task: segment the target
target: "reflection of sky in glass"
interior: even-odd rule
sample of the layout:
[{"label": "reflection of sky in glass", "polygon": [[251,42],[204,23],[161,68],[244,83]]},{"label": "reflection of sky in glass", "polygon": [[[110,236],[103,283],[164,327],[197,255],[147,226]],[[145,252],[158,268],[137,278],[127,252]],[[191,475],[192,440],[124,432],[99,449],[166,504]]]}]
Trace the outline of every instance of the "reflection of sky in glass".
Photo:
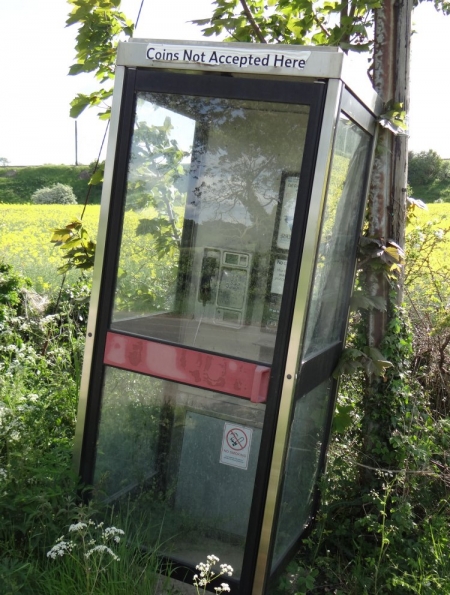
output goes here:
[{"label": "reflection of sky in glass", "polygon": [[[254,228],[256,233],[265,235],[269,230],[279,199],[280,185],[283,172],[297,169],[302,153],[301,142],[296,146],[304,134],[306,109],[302,106],[296,106],[274,103],[264,103],[248,100],[236,100],[150,93],[141,93],[138,99],[137,120],[152,126],[162,126],[168,117],[173,128],[167,136],[182,150],[190,154],[183,159],[186,176],[180,177],[177,187],[183,192],[187,192],[185,218],[201,223],[216,221],[239,224],[247,228]],[[293,147],[291,135],[297,140]]]},{"label": "reflection of sky in glass", "polygon": [[[168,137],[176,141],[180,149],[190,153],[192,149],[195,127],[196,123],[194,119],[188,117],[144,100],[138,100],[137,115],[137,121],[145,122],[150,126],[162,126],[166,118],[169,117],[172,123],[173,129]],[[190,155],[184,158],[183,162],[190,162]]]}]

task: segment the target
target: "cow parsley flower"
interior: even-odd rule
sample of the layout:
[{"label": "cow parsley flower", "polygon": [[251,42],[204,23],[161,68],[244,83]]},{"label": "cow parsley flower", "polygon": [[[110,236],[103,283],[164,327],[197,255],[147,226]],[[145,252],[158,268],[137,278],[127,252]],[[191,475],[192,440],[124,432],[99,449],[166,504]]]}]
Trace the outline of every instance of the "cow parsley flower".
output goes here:
[{"label": "cow parsley flower", "polygon": [[69,527],[69,532],[77,532],[81,531],[87,527],[87,524],[82,522],[79,522],[75,524],[71,524]]},{"label": "cow parsley flower", "polygon": [[59,557],[63,557],[66,553],[70,553],[74,547],[74,543],[71,541],[65,541],[61,537],[57,542],[51,549],[51,550],[47,552],[47,557],[52,559],[56,559]]},{"label": "cow parsley flower", "polygon": [[[200,595],[199,587],[202,589],[201,593],[205,593],[207,585],[221,576],[224,575],[232,576],[233,568],[227,564],[220,564],[220,572],[216,574],[213,568],[219,561],[218,557],[214,555],[207,555],[207,562],[200,562],[196,567],[200,574],[195,574],[193,578],[193,584],[196,588],[198,595]],[[218,594],[226,592],[230,592],[230,586],[226,583],[221,583],[219,587],[214,587],[214,591]]]},{"label": "cow parsley flower", "polygon": [[89,550],[84,554],[85,558],[88,558],[93,554],[97,552],[102,554],[106,554],[110,555],[113,560],[118,561],[121,559],[107,546],[103,544],[100,544],[95,546]]}]

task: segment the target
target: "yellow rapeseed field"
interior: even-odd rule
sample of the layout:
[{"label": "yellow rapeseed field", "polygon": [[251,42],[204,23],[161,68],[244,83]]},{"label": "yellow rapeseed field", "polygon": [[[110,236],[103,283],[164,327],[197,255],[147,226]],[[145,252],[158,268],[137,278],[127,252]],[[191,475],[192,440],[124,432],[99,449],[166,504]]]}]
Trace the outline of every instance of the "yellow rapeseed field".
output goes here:
[{"label": "yellow rapeseed field", "polygon": [[[50,243],[53,228],[62,227],[76,217],[81,217],[82,205],[13,205],[1,204],[0,209],[0,258],[5,262],[12,265],[24,275],[30,277],[36,290],[41,293],[51,293],[57,290],[62,280],[56,269],[62,264],[61,250]],[[149,236],[136,236],[136,227],[141,217],[152,217],[150,210],[148,212],[134,213],[128,212],[124,232],[124,244],[126,248],[127,275],[130,282],[129,293],[142,292],[143,285],[158,285],[156,277],[167,275],[167,267],[173,267],[174,263],[163,258],[159,266],[150,271],[145,265],[148,260],[149,252],[152,248]],[[416,210],[417,219],[409,225],[409,229],[433,220],[432,229],[450,228],[450,203],[429,204],[427,210]],[[92,238],[96,240],[100,208],[97,204],[87,207],[83,222]],[[448,241],[439,247],[432,258],[437,267],[450,261],[449,255],[450,249]],[[69,273],[72,281],[78,273]]]},{"label": "yellow rapeseed field", "polygon": [[[0,209],[0,258],[5,262],[14,266],[16,270],[31,279],[36,290],[40,293],[54,292],[61,282],[61,276],[56,270],[63,262],[61,258],[61,250],[50,242],[52,229],[64,226],[76,217],[81,217],[82,205],[17,205],[1,204]],[[87,207],[84,217],[85,225],[92,237],[96,239],[100,207],[97,205]],[[76,278],[76,273],[70,275]]]},{"label": "yellow rapeseed field", "polygon": [[[50,242],[53,229],[64,227],[73,219],[81,217],[82,205],[16,205],[0,204],[0,259],[13,266],[17,271],[31,279],[35,290],[42,294],[51,294],[57,291],[63,279],[56,269],[64,263],[62,256],[65,252]],[[154,250],[152,237],[148,235],[137,235],[136,230],[141,218],[150,218],[154,216],[152,208],[138,212],[127,211],[123,234],[120,276],[121,280],[118,298],[122,300],[154,300],[156,295],[164,293],[164,285],[172,275],[177,260],[172,256],[156,259],[156,265],[149,267],[149,256]],[[96,241],[100,211],[100,205],[87,206],[83,221],[91,238]],[[78,271],[71,271],[68,275],[67,282],[73,282],[79,275]]]},{"label": "yellow rapeseed field", "polygon": [[427,209],[416,209],[415,212],[417,216],[417,219],[420,224],[423,224],[431,220],[435,220],[440,218],[444,218],[444,226],[450,226],[450,203],[432,203],[427,205]]}]

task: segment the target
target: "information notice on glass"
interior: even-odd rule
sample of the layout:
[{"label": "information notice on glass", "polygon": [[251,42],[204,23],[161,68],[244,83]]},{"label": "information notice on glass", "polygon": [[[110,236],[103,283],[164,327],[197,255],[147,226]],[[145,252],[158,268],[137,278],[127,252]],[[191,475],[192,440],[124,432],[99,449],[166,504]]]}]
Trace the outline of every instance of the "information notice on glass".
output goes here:
[{"label": "information notice on glass", "polygon": [[274,294],[282,295],[283,291],[284,284],[286,272],[287,259],[276,259],[274,265],[271,288],[271,293]]},{"label": "information notice on glass", "polygon": [[284,192],[283,195],[282,206],[277,238],[277,248],[287,250],[289,249],[291,239],[293,222],[297,196],[299,183],[299,176],[289,176],[285,178]]},{"label": "information notice on glass", "polygon": [[248,469],[248,464],[253,430],[251,428],[234,424],[230,422],[225,422],[224,426],[221,451],[220,454],[220,463],[246,470]]}]

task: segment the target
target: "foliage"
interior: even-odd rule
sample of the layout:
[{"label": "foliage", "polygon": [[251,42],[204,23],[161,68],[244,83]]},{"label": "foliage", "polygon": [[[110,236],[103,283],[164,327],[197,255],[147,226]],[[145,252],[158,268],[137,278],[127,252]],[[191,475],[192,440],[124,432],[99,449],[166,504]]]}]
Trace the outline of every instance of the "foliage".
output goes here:
[{"label": "foliage", "polygon": [[378,121],[382,126],[388,129],[396,135],[407,135],[407,115],[403,103],[398,103],[390,101],[385,107],[386,111],[378,117]]},{"label": "foliage", "polygon": [[46,308],[48,304],[30,289],[29,282],[20,278],[9,266],[1,263],[2,279],[0,293],[3,306],[0,327],[0,514],[2,520],[0,524],[0,575],[10,592],[19,592],[20,585],[27,586],[33,592],[33,569],[28,557],[38,555],[47,538],[56,538],[60,530],[58,517],[70,514],[75,505],[75,488],[78,480],[70,470],[70,463],[80,365],[80,357],[83,347],[83,336],[73,332],[72,325],[66,324],[71,314],[71,304],[65,301],[58,312],[47,313]]},{"label": "foliage", "polygon": [[[169,585],[157,576],[159,565],[156,552],[148,553],[141,551],[140,520],[129,507],[118,511],[94,507],[80,507],[78,497],[78,479],[71,470],[74,428],[90,287],[83,278],[76,285],[66,286],[58,298],[50,302],[40,298],[30,287],[30,282],[19,275],[8,265],[0,262],[0,554],[0,590],[2,594],[46,595],[87,593],[119,595],[152,595],[156,592],[169,592]],[[62,547],[60,537],[67,525],[74,542],[82,535],[70,529],[81,525],[81,529],[93,530],[88,540],[96,539],[96,544],[89,544],[85,533],[85,549],[76,560],[47,557],[46,553]],[[110,547],[113,541],[120,561],[107,568],[101,559],[103,545]],[[103,528],[102,519],[124,529],[127,539],[117,542],[121,529]],[[60,546],[51,550],[56,542]],[[92,552],[87,558],[82,554]]]},{"label": "foliage", "polygon": [[414,368],[416,376],[429,395],[433,409],[443,415],[448,414],[448,400],[450,396],[450,319],[448,301],[450,290],[450,267],[447,253],[450,246],[450,219],[445,205],[433,205],[433,214],[443,213],[433,219],[427,220],[430,216],[430,212],[424,212],[410,224],[408,232],[408,261],[405,278],[405,293],[415,330],[414,337]]},{"label": "foliage", "polygon": [[0,166],[5,167],[10,163],[8,159],[4,157],[0,157]]},{"label": "foliage", "polygon": [[31,201],[35,204],[76,204],[76,198],[71,187],[60,183],[58,183],[51,187],[45,187],[38,190],[31,195]]},{"label": "foliage", "polygon": [[[66,529],[67,537],[63,536],[58,538],[52,548],[46,554],[47,560],[41,564],[42,572],[39,583],[41,595],[78,595],[82,593],[88,595],[133,595],[176,594],[171,588],[169,578],[160,576],[161,562],[157,545],[154,551],[146,551],[142,546],[145,542],[144,525],[136,509],[129,501],[122,509],[88,506],[79,506],[74,519]],[[166,566],[165,571],[170,575],[170,567]]]},{"label": "foliage", "polygon": [[22,298],[21,293],[23,289],[28,289],[31,285],[31,280],[21,277],[13,270],[12,266],[0,261],[0,321],[4,321],[9,312],[19,315],[22,314]]},{"label": "foliage", "polygon": [[104,88],[105,83],[110,82],[114,77],[114,68],[118,41],[121,35],[131,36],[133,29],[133,25],[119,9],[121,0],[68,0],[73,8],[66,22],[66,26],[79,25],[76,41],[76,63],[70,66],[69,75],[92,72],[102,86],[90,95],[80,94],[71,102],[71,117],[77,118],[87,106],[103,106],[103,111],[98,115],[103,119],[109,119],[110,107],[104,104],[112,96],[112,87]]},{"label": "foliage", "polygon": [[205,36],[219,35],[226,31],[231,34],[227,41],[254,42],[325,45],[339,46],[345,50],[366,51],[372,46],[373,10],[382,5],[379,0],[340,2],[323,1],[318,3],[311,0],[297,0],[293,2],[285,0],[270,0],[266,3],[259,0],[247,0],[243,2],[236,0],[215,0],[216,8],[211,18],[193,21],[198,25],[206,26],[202,31]]},{"label": "foliage", "polygon": [[[316,525],[311,535],[303,542],[298,561],[291,564],[276,593],[302,594],[330,592],[345,595],[368,595],[421,593],[429,595],[450,592],[448,558],[442,554],[448,547],[450,533],[447,511],[449,478],[447,468],[448,462],[449,426],[447,420],[434,410],[414,375],[413,335],[404,312],[396,310],[391,317],[388,332],[380,348],[387,359],[396,362],[396,367],[388,369],[370,394],[363,390],[362,372],[344,377],[341,385],[335,426],[337,430],[331,441],[327,475],[321,480],[322,502]],[[362,337],[353,326],[351,345],[358,349]]]},{"label": "foliage", "polygon": [[52,237],[50,241],[60,248],[65,252],[62,258],[66,261],[63,265],[58,268],[58,272],[62,274],[74,269],[88,270],[93,268],[96,244],[97,243],[90,238],[87,230],[80,219],[74,219],[63,228],[54,229]]},{"label": "foliage", "polygon": [[[59,290],[61,280],[55,273],[56,269],[62,266],[61,257],[64,253],[48,241],[52,234],[52,229],[62,228],[61,221],[67,218],[72,220],[77,218],[79,207],[57,205],[53,206],[5,205],[3,209],[5,231],[0,234],[0,252],[7,261],[11,263],[24,275],[32,277],[34,286],[39,293],[47,294],[52,298]],[[123,239],[121,258],[123,265],[119,271],[119,285],[115,305],[122,310],[130,308],[138,312],[149,307],[157,309],[165,307],[167,283],[172,279],[176,260],[172,254],[158,259],[159,247],[151,234],[140,234],[142,220],[155,218],[155,210],[151,207],[138,212],[128,211],[124,220]],[[99,212],[99,206],[87,206],[82,226],[88,230],[90,239],[96,241]],[[66,274],[69,287],[79,276],[79,271],[71,270]],[[149,257],[158,264],[151,268],[148,267]]]},{"label": "foliage", "polygon": [[410,151],[408,161],[408,183],[413,187],[429,185],[435,182],[441,182],[445,180],[450,183],[450,164],[439,156],[436,152],[430,149],[430,150],[417,153]]},{"label": "foliage", "polygon": [[182,161],[187,154],[179,148],[176,140],[170,138],[170,133],[173,127],[168,116],[162,126],[150,126],[145,122],[137,122],[134,131],[132,145],[132,167],[128,182],[126,208],[137,210],[152,207],[156,212],[156,217],[140,219],[136,232],[137,235],[153,234],[158,255],[162,257],[173,249],[173,245],[179,247],[181,234],[176,207],[183,204],[183,196],[176,186],[177,180],[185,173],[183,168]]},{"label": "foliage", "polygon": [[[44,166],[22,167],[8,167],[0,168],[0,203],[8,204],[25,204],[30,203],[32,194],[44,186],[51,186],[57,183],[61,183],[70,186],[73,190],[79,203],[84,201],[88,188],[88,183],[91,173],[91,166],[45,165]],[[100,202],[101,186],[91,187],[90,196],[90,202],[96,204]]]}]

